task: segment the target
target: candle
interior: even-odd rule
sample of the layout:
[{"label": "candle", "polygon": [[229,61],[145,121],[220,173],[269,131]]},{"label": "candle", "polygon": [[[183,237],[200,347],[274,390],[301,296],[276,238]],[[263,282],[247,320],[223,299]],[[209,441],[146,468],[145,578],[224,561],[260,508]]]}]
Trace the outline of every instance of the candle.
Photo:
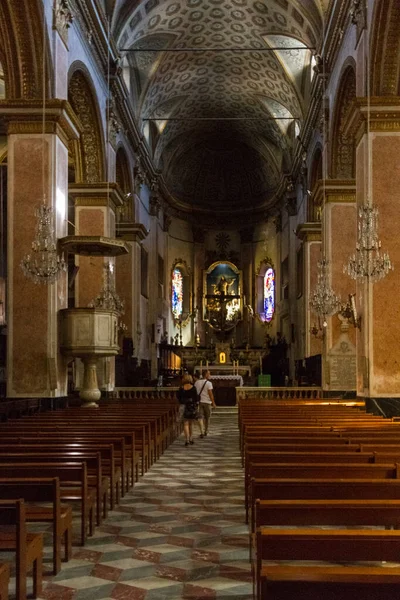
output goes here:
[{"label": "candle", "polygon": [[206,362],[206,367],[208,370],[209,363],[208,359]]},{"label": "candle", "polygon": [[259,358],[260,366],[260,374],[262,374],[262,359],[261,354]]}]

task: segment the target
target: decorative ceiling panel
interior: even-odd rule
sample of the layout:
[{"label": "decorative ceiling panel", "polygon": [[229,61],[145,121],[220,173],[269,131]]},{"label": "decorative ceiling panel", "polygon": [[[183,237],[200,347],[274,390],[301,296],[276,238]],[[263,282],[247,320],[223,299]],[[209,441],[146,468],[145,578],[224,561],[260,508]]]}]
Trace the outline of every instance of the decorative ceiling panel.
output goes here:
[{"label": "decorative ceiling panel", "polygon": [[162,170],[172,193],[195,208],[211,206],[216,210],[225,210],[227,202],[249,206],[264,203],[273,196],[284,170],[289,168],[294,136],[292,124],[296,118],[300,125],[304,112],[304,83],[310,73],[311,49],[315,48],[321,27],[321,13],[319,0],[149,0],[138,3],[131,1],[131,10],[121,5],[117,8],[124,17],[122,22],[114,22],[121,54],[126,50],[137,82],[133,103],[142,127],[150,120],[156,119],[158,137],[153,144],[155,165]]}]

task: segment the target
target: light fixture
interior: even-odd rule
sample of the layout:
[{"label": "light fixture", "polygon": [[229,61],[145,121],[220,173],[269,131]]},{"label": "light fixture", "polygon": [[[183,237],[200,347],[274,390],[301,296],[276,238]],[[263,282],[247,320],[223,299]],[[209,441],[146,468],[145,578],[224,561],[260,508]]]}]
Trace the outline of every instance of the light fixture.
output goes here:
[{"label": "light fixture", "polygon": [[387,252],[381,253],[381,242],[378,236],[378,208],[369,203],[369,197],[367,203],[359,207],[358,216],[358,233],[356,247],[356,251],[349,259],[348,263],[344,267],[344,273],[348,274],[352,279],[360,281],[367,280],[374,282],[378,281],[386,276],[394,268]]},{"label": "light fixture", "polygon": [[124,302],[118,295],[115,288],[114,266],[111,262],[104,265],[103,282],[103,286],[99,295],[94,300],[90,302],[89,307],[98,308],[106,310],[112,310],[117,312],[121,315],[125,313]]},{"label": "light fixture", "polygon": [[[317,284],[314,290],[310,295],[309,304],[310,308],[318,317],[318,324],[322,320],[323,329],[327,327],[327,318],[332,316],[340,311],[341,307],[341,300],[339,296],[335,294],[330,281],[330,263],[327,259],[324,252],[322,259],[317,264]],[[324,182],[323,189],[322,213],[324,233],[324,244],[327,239],[326,228],[326,224],[327,220],[325,212],[326,189],[325,184],[327,170],[326,163],[323,172],[323,180]],[[326,94],[325,57],[321,57],[323,76],[324,88],[322,100],[322,107],[324,106]],[[323,137],[323,161],[327,161],[326,144],[326,121],[324,118]],[[317,335],[319,330],[314,326],[311,330],[312,335]],[[325,27],[323,33],[323,39],[325,39]]]},{"label": "light fixture", "polygon": [[329,262],[323,257],[318,263],[317,285],[311,295],[309,304],[312,311],[316,313],[323,321],[323,327],[327,327],[327,318],[337,313],[341,308],[341,302],[340,297],[336,295],[330,284],[330,273]]},{"label": "light fixture", "polygon": [[[357,281],[369,281],[373,283],[382,279],[393,269],[393,265],[387,252],[381,252],[381,244],[378,233],[378,222],[379,212],[377,207],[373,205],[372,198],[372,176],[373,172],[372,163],[373,157],[371,149],[370,120],[371,120],[370,77],[370,57],[368,48],[367,53],[366,69],[367,73],[367,142],[368,176],[367,198],[363,205],[358,208],[358,229],[356,247],[356,252],[350,257],[348,263],[343,267],[344,272]],[[353,0],[353,23],[361,9],[361,2]],[[369,23],[368,26],[368,38],[369,40]]]},{"label": "light fixture", "polygon": [[45,128],[46,105],[46,28],[44,23],[43,28],[43,82],[42,80],[43,92],[42,131],[42,178],[43,198],[42,202],[35,211],[35,215],[37,219],[35,237],[32,243],[32,253],[24,256],[20,264],[25,276],[31,279],[36,284],[52,284],[57,280],[61,273],[67,271],[67,265],[63,255],[60,256],[57,249],[57,238],[54,225],[54,217],[53,208],[47,205],[45,190],[45,150],[47,145],[45,138],[46,126]]},{"label": "light fixture", "polygon": [[43,203],[34,211],[37,218],[36,231],[35,237],[32,243],[32,253],[25,256],[21,261],[20,265],[26,277],[32,279],[35,284],[51,284],[55,282],[61,273],[67,271],[67,265],[63,256],[60,256],[57,250],[57,239],[55,233],[53,221],[54,221],[53,209],[46,205],[45,197]]}]

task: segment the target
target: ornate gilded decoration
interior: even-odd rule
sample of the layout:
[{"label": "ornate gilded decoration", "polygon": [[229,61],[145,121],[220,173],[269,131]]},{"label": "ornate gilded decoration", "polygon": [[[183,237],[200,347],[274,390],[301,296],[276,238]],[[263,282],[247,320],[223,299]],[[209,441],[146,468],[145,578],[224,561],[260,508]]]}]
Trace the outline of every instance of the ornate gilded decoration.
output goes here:
[{"label": "ornate gilded decoration", "polygon": [[102,154],[103,142],[100,130],[97,114],[92,93],[88,82],[82,71],[75,71],[71,78],[69,88],[69,100],[82,125],[81,143],[83,158],[83,178],[86,183],[94,183],[104,181],[104,163]]},{"label": "ornate gilded decoration", "polygon": [[350,15],[352,23],[356,25],[357,31],[357,43],[362,32],[366,27],[367,23],[367,11],[366,0],[352,0],[350,11]]},{"label": "ornate gilded decoration", "polygon": [[372,25],[373,29],[371,47],[371,88],[373,96],[395,96],[400,93],[399,74],[400,38],[399,34],[400,12],[400,3],[396,0],[376,0],[374,13],[372,19]]},{"label": "ornate gilded decoration", "polygon": [[[43,3],[38,0],[20,0],[16,1],[6,0],[0,2],[0,37],[3,53],[6,88],[8,98],[31,99],[42,97],[43,68],[43,36],[37,33],[42,30],[42,17]],[[49,80],[48,90],[51,86],[50,77],[50,68],[48,68]]]},{"label": "ornate gilded decoration", "polygon": [[54,19],[53,26],[58,32],[60,36],[66,45],[68,44],[68,31],[72,24],[74,18],[69,1],[70,0],[55,0],[54,9],[53,7],[54,15]]},{"label": "ornate gilded decoration", "polygon": [[346,135],[345,128],[346,119],[351,109],[352,103],[356,97],[356,79],[354,69],[348,66],[341,80],[336,102],[336,115],[334,129],[332,135],[333,144],[332,159],[332,177],[340,179],[353,179],[355,172],[355,146],[353,137]]}]

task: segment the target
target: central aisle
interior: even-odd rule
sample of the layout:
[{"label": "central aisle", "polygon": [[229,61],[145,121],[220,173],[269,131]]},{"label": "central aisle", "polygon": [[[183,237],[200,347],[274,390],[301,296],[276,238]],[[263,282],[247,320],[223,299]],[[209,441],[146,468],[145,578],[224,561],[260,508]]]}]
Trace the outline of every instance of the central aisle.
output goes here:
[{"label": "central aisle", "polygon": [[220,412],[212,417],[210,436],[200,439],[196,428],[193,446],[185,447],[182,436],[172,444],[162,457],[121,502],[117,510],[109,513],[109,517],[83,549],[75,551],[74,557],[45,588],[42,597],[48,600],[97,600],[109,598],[116,600],[132,600],[227,599],[246,600],[251,598],[251,580],[248,545],[248,530],[244,522],[243,472],[241,467],[238,441],[237,414]]}]

